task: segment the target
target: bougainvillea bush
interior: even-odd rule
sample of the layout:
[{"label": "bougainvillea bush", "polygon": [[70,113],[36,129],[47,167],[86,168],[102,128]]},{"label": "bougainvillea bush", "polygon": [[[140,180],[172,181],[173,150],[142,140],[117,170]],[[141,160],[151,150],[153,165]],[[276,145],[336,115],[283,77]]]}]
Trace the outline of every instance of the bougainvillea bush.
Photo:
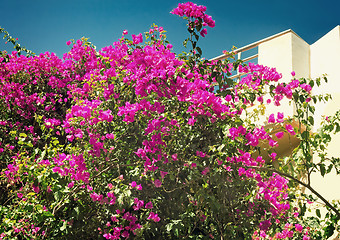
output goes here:
[{"label": "bougainvillea bush", "polygon": [[[11,54],[3,52],[0,61],[0,165],[1,169],[0,188],[0,239],[289,239],[323,239],[333,234],[339,215],[337,205],[322,199],[329,210],[327,218],[305,217],[306,203],[321,197],[316,193],[310,196],[298,191],[302,187],[312,190],[311,184],[301,181],[301,174],[309,174],[309,170],[326,169],[323,174],[338,166],[336,159],[328,160],[324,150],[331,132],[339,131],[338,116],[326,118],[321,133],[310,133],[314,112],[311,103],[325,98],[310,94],[314,83],[319,85],[320,80],[293,79],[288,83],[281,83],[281,76],[275,69],[234,60],[232,51],[225,61],[209,61],[202,58],[202,51],[197,44],[199,38],[207,35],[207,27],[215,27],[215,21],[206,13],[206,7],[187,2],[179,5],[171,13],[183,17],[188,23],[189,38],[183,44],[191,43],[191,49],[187,54],[175,55],[162,27],[154,26],[144,35],[133,35],[129,40],[127,31],[113,44],[98,51],[85,39],[69,42],[70,50],[61,58],[52,53],[25,56],[16,51]],[[281,99],[290,99],[299,110],[291,119],[280,112],[272,113],[263,127],[258,120],[268,104],[280,105]],[[280,139],[286,136],[297,137],[301,141],[290,157],[282,158],[275,153]],[[229,77],[235,69],[248,74],[238,82],[232,81]],[[311,153],[317,151],[323,157],[319,165],[313,163]],[[294,122],[302,124],[304,128],[294,128]]]}]

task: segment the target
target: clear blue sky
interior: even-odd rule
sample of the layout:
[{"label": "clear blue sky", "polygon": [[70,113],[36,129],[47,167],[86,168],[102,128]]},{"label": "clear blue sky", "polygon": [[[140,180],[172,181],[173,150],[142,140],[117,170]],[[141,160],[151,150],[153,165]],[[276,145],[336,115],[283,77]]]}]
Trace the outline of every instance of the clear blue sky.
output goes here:
[{"label": "clear blue sky", "polygon": [[[84,36],[89,37],[91,42],[95,44],[98,49],[111,44],[119,38],[123,30],[127,29],[130,35],[147,31],[153,22],[167,30],[168,39],[174,47],[175,52],[183,51],[182,42],[187,35],[184,20],[169,13],[178,3],[186,1],[168,0],[153,1],[149,0],[66,0],[0,0],[0,26],[5,28],[13,37],[18,37],[20,44],[37,53],[48,51],[53,52],[60,56],[70,48],[65,43],[70,39],[78,39]],[[200,41],[200,45],[203,50],[203,57],[210,58],[221,54],[223,50],[230,50],[233,45],[240,47],[285,30],[292,29],[307,42],[311,44],[321,37],[340,23],[340,0],[207,0],[193,1],[198,4],[207,6],[207,14],[211,15],[216,22],[216,27],[208,30],[208,35]],[[12,51],[12,46],[0,40],[0,50]]]}]

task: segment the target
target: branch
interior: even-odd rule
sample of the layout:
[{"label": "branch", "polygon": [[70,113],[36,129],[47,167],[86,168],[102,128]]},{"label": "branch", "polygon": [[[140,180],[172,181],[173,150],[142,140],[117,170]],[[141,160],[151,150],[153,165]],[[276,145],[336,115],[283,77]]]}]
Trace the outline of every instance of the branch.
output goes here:
[{"label": "branch", "polygon": [[76,187],[65,196],[63,197],[62,198],[53,209],[52,214],[52,215],[56,215],[54,214],[64,205],[62,205],[65,200],[68,199],[70,199],[68,198],[79,190],[79,189],[80,188]]},{"label": "branch", "polygon": [[128,164],[121,165],[117,164],[113,164],[109,165],[109,166],[98,173],[89,180],[94,180],[92,179],[96,178],[102,174],[106,172],[115,166],[118,168],[121,167],[135,166],[140,164],[140,162],[136,162],[138,163]]},{"label": "branch", "polygon": [[334,211],[333,212],[337,215],[337,219],[340,220],[340,212],[332,205],[320,194],[308,184],[307,184],[292,176],[286,173],[279,171],[278,170],[264,167],[256,167],[250,166],[247,168],[251,168],[256,170],[266,172],[264,171],[270,172],[274,172],[282,176],[284,176],[294,181],[307,188],[308,189],[320,199],[324,202],[326,206],[327,206]]}]

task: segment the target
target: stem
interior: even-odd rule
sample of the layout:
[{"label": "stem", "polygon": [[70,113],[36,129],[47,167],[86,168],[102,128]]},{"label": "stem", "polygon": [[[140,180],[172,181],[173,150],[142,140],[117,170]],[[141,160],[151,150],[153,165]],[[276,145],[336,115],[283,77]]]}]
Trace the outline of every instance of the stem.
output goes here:
[{"label": "stem", "polygon": [[106,172],[115,166],[118,168],[121,167],[135,166],[140,164],[140,162],[136,162],[138,163],[128,164],[126,164],[122,165],[116,164],[115,163],[102,170],[102,171],[98,173],[90,179],[90,181],[94,179],[95,178],[96,178],[105,172]]},{"label": "stem", "polygon": [[76,186],[71,192],[62,198],[54,208],[53,207],[52,215],[56,215],[54,214],[64,205],[62,205],[65,200],[68,199],[70,199],[68,198],[79,190],[78,186],[77,188]]}]

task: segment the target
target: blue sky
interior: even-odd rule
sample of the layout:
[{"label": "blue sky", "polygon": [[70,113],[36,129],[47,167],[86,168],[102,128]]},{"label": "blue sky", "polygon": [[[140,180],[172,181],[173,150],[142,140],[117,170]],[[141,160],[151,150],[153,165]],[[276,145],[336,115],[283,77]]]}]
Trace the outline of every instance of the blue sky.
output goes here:
[{"label": "blue sky", "polygon": [[[91,42],[96,45],[98,49],[111,44],[119,38],[123,30],[127,29],[130,35],[147,31],[153,22],[167,30],[168,39],[174,47],[174,51],[178,53],[183,50],[182,42],[187,36],[184,20],[169,13],[179,3],[185,1],[169,0],[154,1],[150,0],[125,0],[121,1],[113,0],[33,0],[29,1],[25,0],[0,0],[0,26],[4,28],[14,37],[19,38],[19,43],[36,53],[47,52],[54,52],[60,57],[69,50],[66,41],[83,37],[89,37]],[[221,54],[223,50],[230,50],[232,46],[240,47],[285,30],[292,29],[307,42],[311,44],[317,40],[340,23],[340,0],[256,0],[224,0],[199,0],[194,2],[198,4],[207,6],[207,14],[211,15],[216,22],[216,27],[208,30],[208,35],[199,41],[205,58],[211,58]],[[9,43],[7,46],[1,38],[0,45],[0,50],[12,51],[12,47]]]}]

